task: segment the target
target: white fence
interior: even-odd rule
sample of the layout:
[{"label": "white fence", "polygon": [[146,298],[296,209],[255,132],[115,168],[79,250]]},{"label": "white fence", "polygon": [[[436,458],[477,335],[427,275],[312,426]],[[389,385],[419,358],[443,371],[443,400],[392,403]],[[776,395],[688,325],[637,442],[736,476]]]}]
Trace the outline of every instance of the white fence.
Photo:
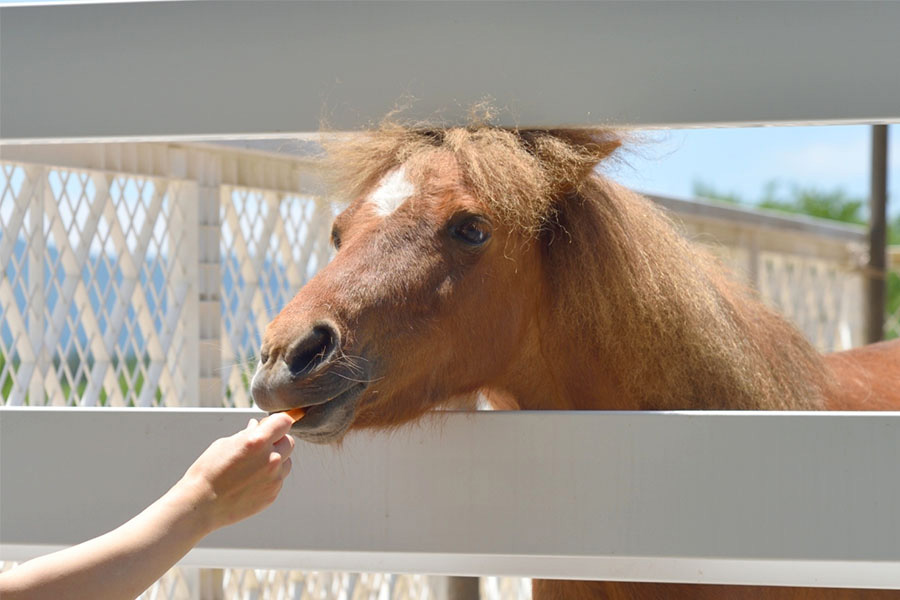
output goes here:
[{"label": "white fence", "polygon": [[[688,124],[896,121],[900,80],[891,77],[900,42],[895,30],[900,8],[887,2],[823,5],[783,4],[629,3],[491,5],[472,10],[459,3],[402,5],[374,2],[365,6],[237,2],[3,7],[0,22],[0,142],[265,136],[317,130],[324,106],[336,107],[331,125],[352,130],[385,114],[404,91],[420,99],[415,114],[457,120],[474,101],[493,95],[507,124],[549,125],[612,122],[641,126]],[[178,146],[125,144],[35,148],[4,146],[0,252],[3,268],[0,387],[5,403],[35,404],[244,405],[246,368],[266,312],[309,274],[294,270],[318,251],[312,241],[298,262],[284,262],[293,244],[270,218],[284,209],[297,226],[328,211],[305,196],[316,189],[306,166],[294,161]],[[781,234],[703,222],[724,245],[721,251],[825,349],[856,342],[859,233],[838,234],[813,252],[793,243],[808,238],[795,222]],[[419,580],[357,578],[350,592],[338,579],[246,570],[191,575],[176,569],[150,596],[178,597],[200,586],[237,596],[360,597],[392,588],[424,593]],[[797,476],[796,498],[812,499],[827,477],[848,473],[868,477],[856,490],[862,501],[896,498],[896,447],[884,444],[863,469],[825,467],[813,481]],[[819,563],[790,563],[797,584],[821,583],[848,566],[866,584],[859,562]],[[898,439],[890,416],[843,440],[857,450]],[[56,411],[70,424],[92,408],[23,410],[0,409],[0,426]],[[670,492],[711,491],[717,483],[696,473],[695,489],[668,478]],[[745,561],[722,580],[747,582],[761,573]],[[552,557],[543,557],[530,574],[568,575]],[[5,449],[1,476],[23,474],[22,462]],[[751,437],[765,451],[778,435],[757,423]],[[836,436],[862,422],[848,415],[833,415]],[[885,545],[876,568],[896,566],[898,552]],[[568,414],[558,428],[566,441],[579,422]],[[650,578],[673,578],[659,563],[646,562]],[[885,514],[880,532],[897,536],[895,514]],[[459,438],[450,451],[472,449],[473,438]],[[751,471],[751,451],[730,457]],[[119,272],[103,256],[111,250],[122,256]],[[761,578],[784,582],[770,563]],[[822,547],[853,556],[854,545]],[[220,419],[238,418],[240,410],[215,411]],[[836,523],[852,529],[847,513],[838,511]],[[757,483],[765,488],[769,472],[753,471]],[[811,456],[796,472],[823,464]],[[805,428],[792,419],[787,437]],[[816,282],[814,294],[801,286],[802,279]],[[695,571],[715,563],[681,563]],[[706,457],[732,445],[723,439]],[[760,555],[781,556],[771,546]],[[239,285],[224,290],[228,276]],[[377,555],[361,565],[378,566]]]},{"label": "white fence", "polygon": [[[0,387],[5,405],[183,407],[190,406],[249,407],[248,385],[264,325],[329,257],[328,226],[338,208],[321,199],[313,162],[219,147],[157,143],[6,147],[0,169],[0,257],[7,268],[0,283]],[[682,222],[689,235],[709,244],[770,302],[790,315],[824,351],[860,343],[862,278],[859,270],[865,237],[861,230],[804,219],[762,214],[731,206],[655,198]],[[408,576],[319,574],[231,568],[202,574],[175,568],[147,597],[188,598],[201,584],[235,598],[266,591],[300,597],[389,593],[393,598],[434,597],[441,589],[432,578]],[[517,596],[525,589],[519,579],[484,579],[484,597]]]},{"label": "white fence", "polygon": [[481,3],[479,7],[452,2],[402,3],[377,1],[361,3],[257,2],[91,4],[48,7],[4,7],[0,28],[0,51],[4,56],[0,94],[0,140],[152,139],[271,136],[318,131],[324,116],[333,129],[356,130],[384,116],[407,96],[416,99],[408,116],[463,121],[470,106],[491,97],[505,111],[503,124],[537,126],[620,124],[643,127],[814,122],[823,123],[882,122],[897,118],[900,79],[894,77],[900,45],[896,31],[900,6],[891,2],[768,3],[648,2],[571,2]]}]

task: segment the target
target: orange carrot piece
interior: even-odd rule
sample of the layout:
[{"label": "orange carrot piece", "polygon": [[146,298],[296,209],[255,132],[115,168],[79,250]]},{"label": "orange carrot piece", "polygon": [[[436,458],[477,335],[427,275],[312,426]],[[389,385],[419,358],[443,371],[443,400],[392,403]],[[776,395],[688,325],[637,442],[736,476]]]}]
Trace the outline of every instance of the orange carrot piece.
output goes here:
[{"label": "orange carrot piece", "polygon": [[300,407],[286,411],[284,412],[291,417],[294,422],[298,421],[304,417],[306,411],[305,408]]}]

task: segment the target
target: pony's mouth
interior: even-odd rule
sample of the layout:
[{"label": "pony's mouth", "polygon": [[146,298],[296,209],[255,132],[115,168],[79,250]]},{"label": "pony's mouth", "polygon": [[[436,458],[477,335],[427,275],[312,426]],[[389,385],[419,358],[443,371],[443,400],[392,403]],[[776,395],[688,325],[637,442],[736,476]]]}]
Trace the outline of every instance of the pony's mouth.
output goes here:
[{"label": "pony's mouth", "polygon": [[359,382],[355,382],[335,396],[327,400],[304,406],[303,403],[297,406],[306,408],[305,416],[293,424],[289,432],[297,438],[316,443],[328,443],[340,439],[352,423],[358,399],[366,388],[366,384]]}]

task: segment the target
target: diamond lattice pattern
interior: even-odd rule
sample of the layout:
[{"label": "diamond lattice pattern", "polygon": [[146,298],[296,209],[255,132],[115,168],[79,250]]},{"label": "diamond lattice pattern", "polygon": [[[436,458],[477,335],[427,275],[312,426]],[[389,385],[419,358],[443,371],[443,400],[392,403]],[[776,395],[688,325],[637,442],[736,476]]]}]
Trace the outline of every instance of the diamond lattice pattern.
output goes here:
[{"label": "diamond lattice pattern", "polygon": [[4,266],[4,276],[0,284],[0,307],[3,317],[0,333],[0,380],[4,403],[32,405],[131,406],[184,405],[187,373],[183,363],[186,335],[183,311],[191,283],[185,252],[184,206],[178,201],[182,183],[167,180],[113,175],[97,172],[29,167],[5,163],[0,166],[0,221],[0,261]]},{"label": "diamond lattice pattern", "polygon": [[433,600],[438,598],[430,577],[422,575],[396,575],[372,573],[353,574],[247,569],[230,569],[225,571],[224,578],[225,597],[240,599],[262,598],[306,600]]},{"label": "diamond lattice pattern", "polygon": [[224,396],[226,405],[240,407],[250,406],[249,383],[255,368],[265,326],[287,303],[314,273],[330,260],[329,227],[335,213],[335,206],[312,197],[240,188],[224,188],[221,196],[222,326],[222,348]]},{"label": "diamond lattice pattern", "polygon": [[841,266],[824,260],[786,255],[762,251],[760,258],[760,293],[764,300],[801,329],[809,340],[821,351],[832,351],[853,347],[852,333],[849,324],[851,315],[862,314],[863,308],[860,302],[860,294],[851,289],[852,284]]}]

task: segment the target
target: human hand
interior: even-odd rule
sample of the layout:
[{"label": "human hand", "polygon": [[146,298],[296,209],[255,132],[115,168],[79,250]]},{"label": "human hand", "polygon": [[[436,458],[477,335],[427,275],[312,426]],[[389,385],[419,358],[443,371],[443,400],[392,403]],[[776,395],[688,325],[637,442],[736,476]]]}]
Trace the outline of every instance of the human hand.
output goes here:
[{"label": "human hand", "polygon": [[261,511],[275,500],[292,465],[290,455],[294,447],[294,440],[287,434],[293,422],[291,417],[281,412],[258,421],[251,419],[247,428],[231,436],[216,440],[191,466],[172,491],[184,495],[202,515],[209,532],[244,519]]}]

